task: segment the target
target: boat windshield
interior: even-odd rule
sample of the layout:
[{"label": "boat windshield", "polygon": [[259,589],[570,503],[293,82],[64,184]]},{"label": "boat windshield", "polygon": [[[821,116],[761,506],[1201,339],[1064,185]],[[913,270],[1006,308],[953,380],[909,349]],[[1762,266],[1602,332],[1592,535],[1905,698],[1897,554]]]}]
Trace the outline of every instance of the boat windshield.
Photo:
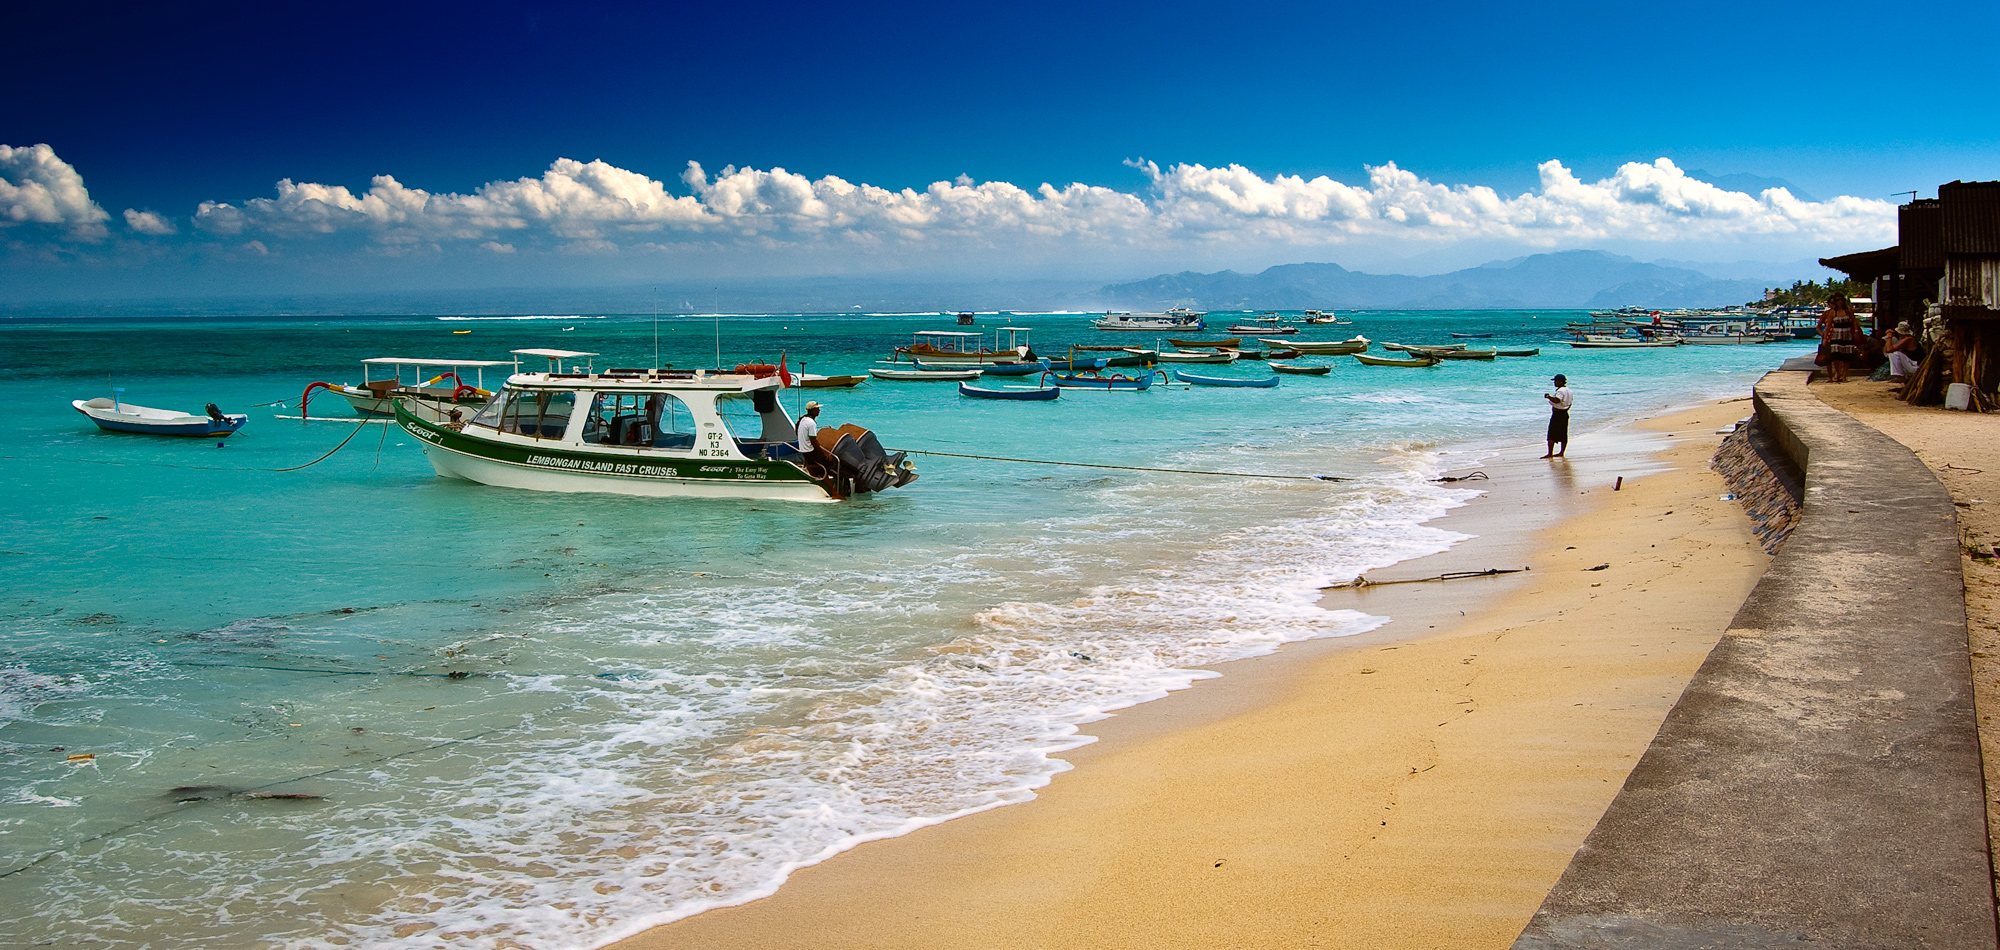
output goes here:
[{"label": "boat windshield", "polygon": [[575,404],[576,394],[572,391],[534,390],[507,390],[481,410],[468,424],[485,426],[505,432],[540,438],[557,439],[564,435]]},{"label": "boat windshield", "polygon": [[792,445],[796,437],[794,422],[779,403],[777,389],[766,389],[743,393],[730,393],[716,397],[716,410],[738,446],[746,455],[768,456],[767,447]]},{"label": "boat windshield", "polygon": [[634,393],[604,392],[596,395],[590,411],[584,419],[581,441],[594,444],[692,450],[696,439],[696,427],[687,404],[675,395],[663,393]]}]

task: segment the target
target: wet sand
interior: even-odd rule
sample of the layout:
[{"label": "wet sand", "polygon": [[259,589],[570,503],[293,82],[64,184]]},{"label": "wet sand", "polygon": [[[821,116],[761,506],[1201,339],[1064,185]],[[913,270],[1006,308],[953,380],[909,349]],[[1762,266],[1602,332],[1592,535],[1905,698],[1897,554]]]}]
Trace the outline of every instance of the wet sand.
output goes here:
[{"label": "wet sand", "polygon": [[1481,464],[1489,493],[1439,524],[1477,537],[1444,553],[1371,574],[1376,582],[1492,568],[1534,568],[1501,577],[1330,590],[1324,604],[1395,618],[1369,635],[1289,645],[1276,656],[1222,665],[1223,677],[1085,728],[1103,741],[1065,755],[1077,768],[1056,778],[1036,799],[862,846],[796,873],[775,896],[654,928],[615,945],[623,950],[694,947],[814,948],[1507,947],[1532,915],[1766,565],[1743,513],[1707,466],[1723,427],[1750,413],[1746,399],[1647,421],[1638,428],[1666,437],[1655,454],[1606,453],[1615,440],[1582,435],[1571,460],[1538,461],[1539,444]]}]

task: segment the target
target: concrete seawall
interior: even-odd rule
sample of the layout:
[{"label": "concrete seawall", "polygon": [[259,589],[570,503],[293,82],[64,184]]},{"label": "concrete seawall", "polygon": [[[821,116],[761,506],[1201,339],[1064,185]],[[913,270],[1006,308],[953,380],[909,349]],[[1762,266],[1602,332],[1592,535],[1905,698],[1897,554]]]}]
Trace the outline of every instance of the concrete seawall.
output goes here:
[{"label": "concrete seawall", "polygon": [[1788,540],[1677,703],[1615,800],[1516,943],[1514,949],[1803,947],[1830,948],[1995,948],[1996,932],[1981,771],[1971,691],[1963,585],[1954,506],[1935,476],[1904,447],[1807,393],[1807,373],[1778,371],[1759,381],[1754,395],[1759,425],[1805,473],[1805,501]]}]

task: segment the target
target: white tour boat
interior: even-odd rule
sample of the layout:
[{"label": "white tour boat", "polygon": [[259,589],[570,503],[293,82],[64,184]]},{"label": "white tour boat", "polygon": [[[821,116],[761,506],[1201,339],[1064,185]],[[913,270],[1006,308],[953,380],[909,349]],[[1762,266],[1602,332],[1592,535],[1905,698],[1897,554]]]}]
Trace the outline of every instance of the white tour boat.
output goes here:
[{"label": "white tour boat", "polygon": [[1108,313],[1103,317],[1093,321],[1093,326],[1101,330],[1160,331],[1202,330],[1206,327],[1201,315],[1182,308],[1160,313]]},{"label": "white tour boat", "polygon": [[645,496],[721,497],[826,502],[910,484],[918,475],[903,453],[888,453],[870,431],[850,424],[820,430],[810,450],[801,454],[795,444],[795,422],[778,401],[781,383],[775,368],[759,364],[730,371],[666,369],[522,373],[509,377],[499,394],[474,414],[437,421],[415,410],[416,399],[398,401],[396,421],[418,439],[437,474],[497,486],[556,492],[598,492]]}]

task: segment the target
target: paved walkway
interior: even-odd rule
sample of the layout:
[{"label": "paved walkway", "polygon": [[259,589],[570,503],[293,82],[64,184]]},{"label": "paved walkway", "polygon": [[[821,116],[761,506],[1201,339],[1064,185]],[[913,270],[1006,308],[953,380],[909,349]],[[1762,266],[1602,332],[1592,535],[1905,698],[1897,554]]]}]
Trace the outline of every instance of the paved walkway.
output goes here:
[{"label": "paved walkway", "polygon": [[1571,948],[1995,948],[1996,930],[1968,661],[1960,554],[1951,499],[1928,469],[1901,445],[1806,393],[1807,373],[1778,371],[1756,386],[1757,418],[1806,471],[1806,507],[1790,538],[1680,700],[1622,790],[1516,943],[1516,950]]}]

